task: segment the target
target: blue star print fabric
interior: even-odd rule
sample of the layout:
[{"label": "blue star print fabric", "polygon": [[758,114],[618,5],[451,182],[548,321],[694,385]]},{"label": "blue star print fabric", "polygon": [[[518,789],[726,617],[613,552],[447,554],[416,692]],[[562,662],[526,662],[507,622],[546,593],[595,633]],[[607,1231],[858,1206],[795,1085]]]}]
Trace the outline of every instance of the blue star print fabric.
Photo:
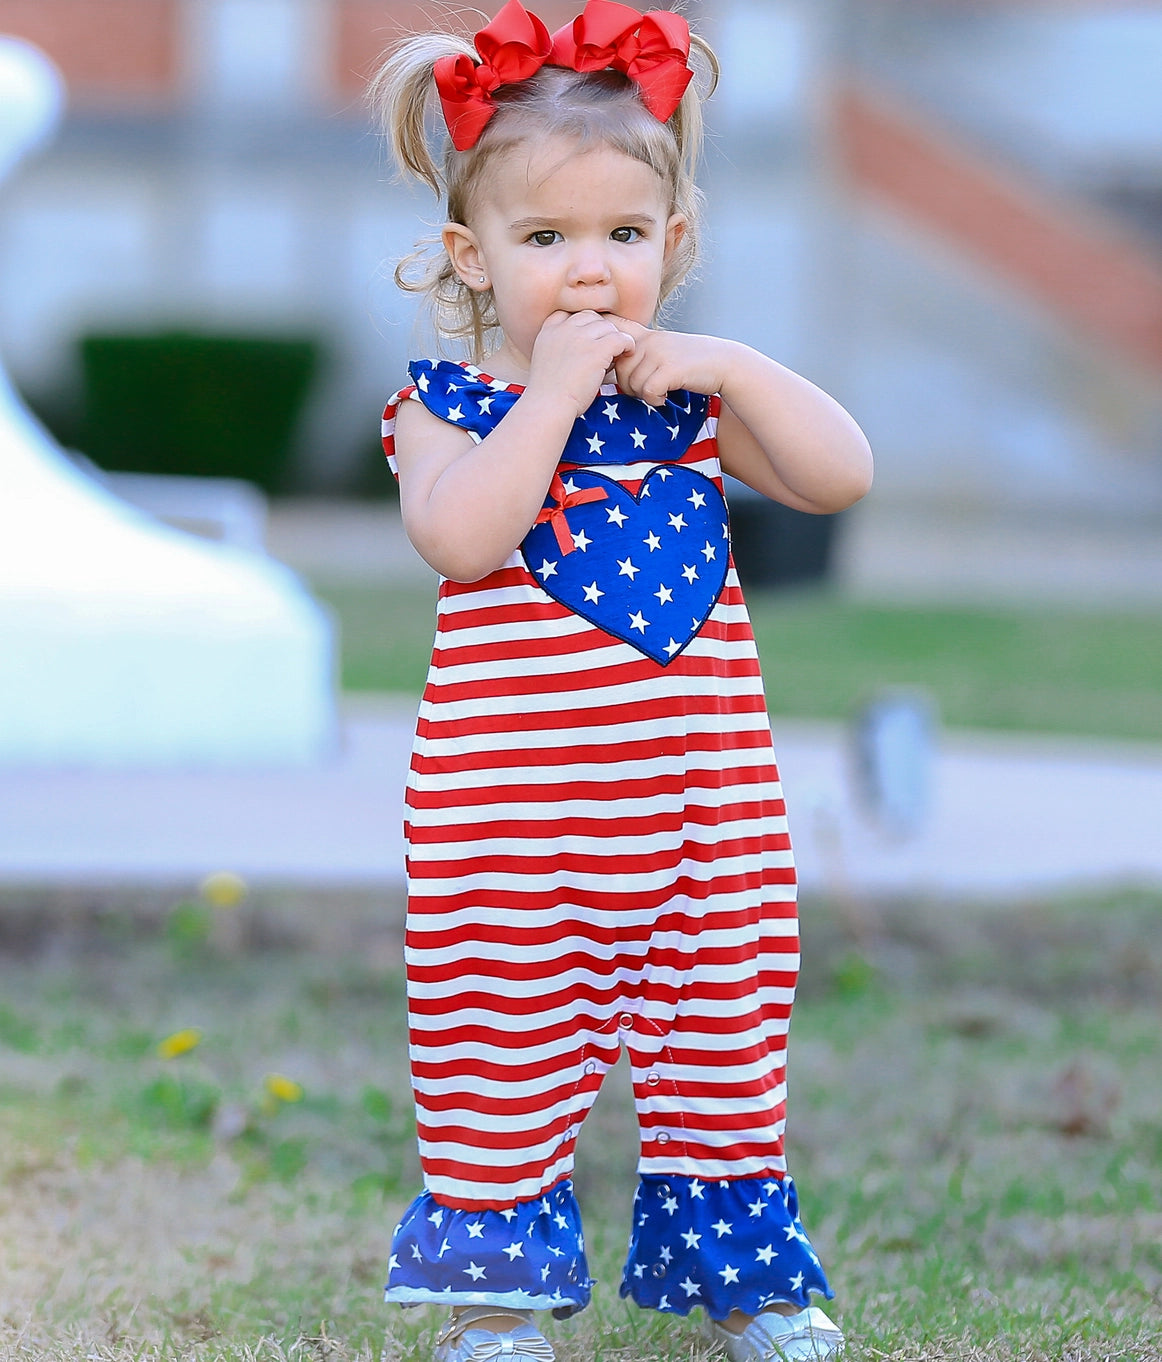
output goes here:
[{"label": "blue star print fabric", "polygon": [[564,1180],[536,1199],[501,1210],[468,1211],[442,1206],[426,1191],[409,1206],[395,1232],[385,1299],[400,1303],[492,1304],[527,1309],[551,1309],[563,1316],[585,1307],[589,1302],[591,1289],[578,1206],[570,1180]]},{"label": "blue star print fabric", "polygon": [[[724,1319],[736,1308],[752,1315],[778,1301],[807,1306],[810,1293],[833,1294],[799,1219],[797,1196],[792,1179],[752,1178],[708,1182],[682,1176],[641,1176],[634,1203],[634,1221],[620,1292],[643,1308],[682,1315],[701,1305],[713,1319]],[[539,1198],[501,1210],[472,1211],[449,1208],[425,1192],[410,1205],[395,1232],[385,1299],[398,1303],[490,1304],[529,1309],[552,1309],[560,1317],[574,1313],[589,1304],[591,1289],[579,1209],[570,1180],[562,1181]]]},{"label": "blue star print fabric", "polygon": [[694,1306],[703,1306],[711,1318],[723,1320],[735,1309],[753,1315],[779,1301],[806,1307],[811,1292],[833,1296],[819,1261],[799,1222],[797,1192],[791,1178],[747,1178],[705,1183],[695,1178],[648,1175],[640,1178],[634,1205],[634,1224],[620,1294],[647,1308],[686,1316]]},{"label": "blue star print fabric", "polygon": [[[579,616],[665,666],[698,635],[722,592],[730,559],[727,504],[712,478],[677,463],[695,441],[706,420],[709,398],[677,390],[658,408],[621,393],[600,395],[573,426],[540,518],[520,546],[527,567],[546,593]],[[421,400],[434,414],[483,440],[521,395],[449,361],[416,361],[409,368]],[[636,492],[597,469],[602,465],[645,465]]]}]

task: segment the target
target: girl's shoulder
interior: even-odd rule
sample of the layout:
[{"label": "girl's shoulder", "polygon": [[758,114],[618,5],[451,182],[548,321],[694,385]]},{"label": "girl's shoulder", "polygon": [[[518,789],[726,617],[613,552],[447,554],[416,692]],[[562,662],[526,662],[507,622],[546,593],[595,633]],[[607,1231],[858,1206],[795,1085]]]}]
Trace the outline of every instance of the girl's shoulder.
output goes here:
[{"label": "girl's shoulder", "polygon": [[388,409],[393,412],[403,401],[416,400],[441,420],[462,429],[479,439],[487,435],[514,404],[524,389],[494,378],[475,366],[464,362],[422,359],[413,361],[408,365],[411,382],[389,400]]}]

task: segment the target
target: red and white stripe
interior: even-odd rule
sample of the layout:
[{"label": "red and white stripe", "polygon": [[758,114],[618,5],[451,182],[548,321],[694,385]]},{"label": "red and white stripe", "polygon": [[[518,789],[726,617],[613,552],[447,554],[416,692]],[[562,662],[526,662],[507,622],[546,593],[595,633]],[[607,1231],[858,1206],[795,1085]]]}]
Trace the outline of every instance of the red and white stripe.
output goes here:
[{"label": "red and white stripe", "polygon": [[[785,1042],[798,968],[795,873],[754,641],[733,565],[720,599],[698,637],[665,668],[548,598],[516,553],[503,567],[477,583],[441,582],[433,659],[420,711],[407,794],[409,902],[406,949],[412,1070],[426,1185],[443,1202],[466,1209],[501,1207],[537,1196],[571,1171],[577,1130],[623,1043],[629,1052],[642,1135],[640,1172],[716,1179],[784,1173]],[[719,481],[715,401],[706,426],[681,461]],[[600,470],[636,490],[641,464]],[[396,408],[388,406],[384,429],[389,455]]]}]

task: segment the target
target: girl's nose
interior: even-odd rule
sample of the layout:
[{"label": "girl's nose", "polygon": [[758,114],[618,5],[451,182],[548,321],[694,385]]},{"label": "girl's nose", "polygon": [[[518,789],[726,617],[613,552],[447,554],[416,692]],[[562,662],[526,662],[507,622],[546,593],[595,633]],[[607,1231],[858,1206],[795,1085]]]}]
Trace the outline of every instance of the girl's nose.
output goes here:
[{"label": "girl's nose", "polygon": [[608,260],[604,252],[594,249],[578,252],[570,262],[569,283],[576,286],[590,286],[606,284],[610,281],[611,275]]}]

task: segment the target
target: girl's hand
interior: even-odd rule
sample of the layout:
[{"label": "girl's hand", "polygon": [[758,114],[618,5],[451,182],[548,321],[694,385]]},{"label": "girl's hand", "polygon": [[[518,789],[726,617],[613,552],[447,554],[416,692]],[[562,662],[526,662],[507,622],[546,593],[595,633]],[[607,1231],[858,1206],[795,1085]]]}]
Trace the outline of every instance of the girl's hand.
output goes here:
[{"label": "girl's hand", "polygon": [[544,391],[569,400],[575,407],[574,417],[581,415],[594,401],[606,376],[618,358],[632,353],[636,342],[628,330],[630,323],[592,311],[569,312],[557,311],[546,319],[533,346],[526,390]]},{"label": "girl's hand", "polygon": [[619,357],[614,365],[618,382],[622,390],[654,406],[664,405],[668,392],[679,389],[710,395],[720,392],[727,381],[731,342],[708,336],[653,330],[627,319],[611,317],[612,321],[635,341],[632,351]]}]

